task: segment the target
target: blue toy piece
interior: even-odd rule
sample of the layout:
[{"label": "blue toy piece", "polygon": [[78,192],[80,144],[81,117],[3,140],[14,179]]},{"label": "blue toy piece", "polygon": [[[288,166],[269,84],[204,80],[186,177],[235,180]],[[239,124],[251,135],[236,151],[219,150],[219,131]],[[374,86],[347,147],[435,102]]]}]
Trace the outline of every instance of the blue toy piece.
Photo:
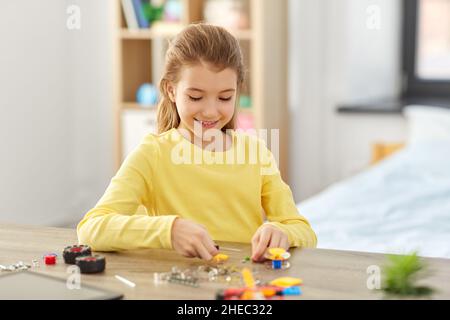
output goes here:
[{"label": "blue toy piece", "polygon": [[272,260],[272,268],[275,269],[281,269],[282,267],[282,260]]},{"label": "blue toy piece", "polygon": [[149,83],[144,83],[146,84],[141,85],[138,90],[136,96],[137,102],[141,105],[145,107],[150,107],[155,106],[158,102],[158,89],[153,85]]},{"label": "blue toy piece", "polygon": [[283,295],[300,295],[302,294],[301,290],[299,286],[294,286],[290,287],[283,289]]}]

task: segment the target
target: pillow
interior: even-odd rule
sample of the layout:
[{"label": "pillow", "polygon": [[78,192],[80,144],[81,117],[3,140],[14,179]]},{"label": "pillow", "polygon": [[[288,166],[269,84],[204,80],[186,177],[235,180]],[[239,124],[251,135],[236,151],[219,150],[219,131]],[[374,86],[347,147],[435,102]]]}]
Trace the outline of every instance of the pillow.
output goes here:
[{"label": "pillow", "polygon": [[450,108],[446,109],[446,108],[427,106],[416,105],[406,106],[403,113],[406,118],[408,130],[407,143],[410,145],[423,142],[438,141],[450,141]]}]

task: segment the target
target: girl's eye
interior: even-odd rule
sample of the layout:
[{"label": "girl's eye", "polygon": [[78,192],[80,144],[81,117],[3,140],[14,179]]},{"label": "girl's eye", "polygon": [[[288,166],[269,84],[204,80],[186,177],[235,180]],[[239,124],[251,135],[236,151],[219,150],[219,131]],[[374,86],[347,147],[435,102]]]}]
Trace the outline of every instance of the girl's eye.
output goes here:
[{"label": "girl's eye", "polygon": [[229,101],[233,98],[231,97],[227,98],[218,98],[222,101]]},{"label": "girl's eye", "polygon": [[195,97],[189,96],[189,99],[193,101],[199,101],[203,98],[201,97],[197,97],[199,98]]}]

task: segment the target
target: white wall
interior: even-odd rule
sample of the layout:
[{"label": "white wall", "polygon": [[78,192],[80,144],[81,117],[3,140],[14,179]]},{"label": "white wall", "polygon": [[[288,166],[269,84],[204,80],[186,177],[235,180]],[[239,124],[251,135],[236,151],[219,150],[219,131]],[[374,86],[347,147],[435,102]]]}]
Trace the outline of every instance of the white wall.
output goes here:
[{"label": "white wall", "polygon": [[[0,171],[0,222],[23,223],[46,225],[66,225],[75,223],[99,197],[112,173],[113,162],[110,156],[112,147],[110,66],[111,60],[111,51],[109,47],[111,2],[107,0],[89,1],[65,1],[55,0],[25,1],[3,0],[0,4],[0,133],[1,144]],[[66,26],[66,7],[71,4],[78,4],[82,11],[82,30],[69,31]]]},{"label": "white wall", "polygon": [[70,198],[70,206],[69,211],[74,214],[68,222],[78,222],[89,209],[94,206],[104,192],[114,172],[113,145],[113,86],[112,82],[113,58],[113,17],[115,1],[107,0],[66,0],[66,3],[78,5],[82,12],[81,29],[67,32],[67,39],[69,43],[69,54],[67,58],[71,70],[69,99],[73,105],[70,116],[72,120],[72,180],[74,191]]},{"label": "white wall", "polygon": [[[65,27],[64,6],[61,1],[36,1],[20,2],[9,0],[0,2],[0,135],[1,142],[0,175],[0,220],[24,223],[31,221],[45,223],[58,221],[57,215],[66,208],[63,200],[70,194],[70,186],[67,182],[69,167],[70,134],[67,125],[68,106],[66,102],[67,81],[63,81],[67,75]],[[35,19],[42,12],[46,13],[44,19]]]},{"label": "white wall", "polygon": [[[400,86],[401,0],[290,0],[290,109],[292,122],[291,127],[290,158],[291,185],[296,200],[300,201],[322,190],[330,184],[366,168],[370,161],[370,151],[371,143],[381,141],[403,141],[405,136],[405,123],[400,115],[347,115],[339,114],[335,111],[338,104],[374,98],[393,98],[398,94]],[[380,30],[367,28],[367,21],[371,14],[366,9],[374,5],[380,9]]]}]

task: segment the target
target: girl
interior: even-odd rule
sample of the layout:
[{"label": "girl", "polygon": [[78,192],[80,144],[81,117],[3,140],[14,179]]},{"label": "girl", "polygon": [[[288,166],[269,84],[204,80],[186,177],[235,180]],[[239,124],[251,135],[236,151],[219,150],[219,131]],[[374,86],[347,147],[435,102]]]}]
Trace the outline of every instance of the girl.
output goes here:
[{"label": "girl", "polygon": [[[80,243],[87,244],[97,251],[109,251],[145,248],[162,248],[173,249],[185,257],[197,257],[208,260],[218,253],[213,240],[252,243],[252,261],[262,261],[268,247],[312,247],[316,246],[316,237],[307,220],[298,213],[289,187],[282,181],[273,156],[261,141],[228,129],[234,129],[234,120],[238,98],[244,79],[243,57],[238,41],[223,28],[205,24],[196,24],[188,27],[175,38],[168,49],[164,74],[160,83],[161,99],[158,108],[158,135],[150,134],[144,137],[141,143],[126,159],[95,208],[89,211],[79,224],[77,230]],[[259,151],[268,156],[269,161],[251,161],[255,142]],[[144,215],[135,213],[140,205],[148,211]]]}]

